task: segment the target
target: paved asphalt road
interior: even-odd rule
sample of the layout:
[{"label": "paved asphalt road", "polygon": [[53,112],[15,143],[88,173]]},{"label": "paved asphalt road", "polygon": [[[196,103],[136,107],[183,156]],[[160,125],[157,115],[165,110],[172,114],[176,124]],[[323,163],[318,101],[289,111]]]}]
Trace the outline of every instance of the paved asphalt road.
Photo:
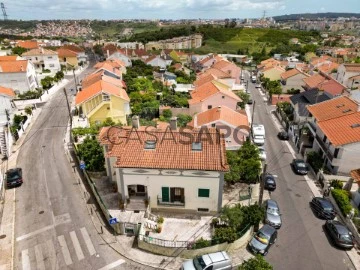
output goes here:
[{"label": "paved asphalt road", "polygon": [[255,103],[254,123],[264,124],[266,132],[266,141],[265,148],[267,152],[267,161],[268,167],[267,171],[278,176],[277,181],[277,189],[271,194],[271,198],[278,202],[282,215],[283,224],[279,231],[277,241],[270,250],[266,258],[274,267],[274,269],[279,270],[285,269],[314,270],[324,269],[329,270],[354,269],[354,268],[346,253],[332,246],[323,231],[323,224],[326,222],[315,217],[309,206],[312,197],[312,193],[307,184],[304,177],[294,174],[290,166],[293,156],[289,151],[285,142],[279,140],[277,137],[278,130],[272,121],[270,110],[264,101],[258,89],[255,89],[255,85],[249,81],[249,90]]},{"label": "paved asphalt road", "polygon": [[[79,189],[73,176],[72,170],[64,153],[63,139],[69,119],[64,92],[60,90],[42,107],[42,111],[26,138],[18,156],[18,166],[23,167],[24,184],[16,190],[15,255],[15,269],[47,269],[140,269],[146,269],[142,267],[129,264],[106,244],[102,240],[94,228],[89,216],[84,202],[79,195]],[[67,89],[74,88],[72,80],[66,87]],[[108,267],[112,262],[114,267]]]}]

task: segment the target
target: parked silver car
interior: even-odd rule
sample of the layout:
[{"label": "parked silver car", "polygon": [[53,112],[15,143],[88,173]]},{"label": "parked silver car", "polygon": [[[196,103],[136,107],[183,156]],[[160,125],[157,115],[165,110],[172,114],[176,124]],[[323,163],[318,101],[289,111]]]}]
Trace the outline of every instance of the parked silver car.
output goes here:
[{"label": "parked silver car", "polygon": [[232,262],[228,254],[224,251],[219,251],[221,252],[218,252],[207,254],[197,257],[192,260],[185,261],[182,266],[181,270],[215,270],[231,270],[232,268]]},{"label": "parked silver car", "polygon": [[276,201],[271,199],[270,199],[266,201],[265,214],[265,223],[277,229],[278,229],[281,227],[282,223],[280,211],[279,207]]}]

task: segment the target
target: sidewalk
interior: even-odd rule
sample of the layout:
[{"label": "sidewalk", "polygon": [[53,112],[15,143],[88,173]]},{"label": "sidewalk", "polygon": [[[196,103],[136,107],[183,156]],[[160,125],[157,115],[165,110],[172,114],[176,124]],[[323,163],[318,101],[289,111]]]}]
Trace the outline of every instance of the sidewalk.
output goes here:
[{"label": "sidewalk", "polygon": [[[16,208],[15,209],[16,193],[16,188],[11,189],[5,189],[5,196],[4,207],[3,214],[1,218],[0,227],[0,270],[8,270],[13,269],[14,247],[14,242],[15,232],[14,228],[15,224]],[[41,112],[41,108],[37,108],[37,109],[33,111],[33,115],[32,120],[30,124],[23,135],[16,143],[13,147],[12,153],[8,159],[4,161],[5,165],[5,170],[16,167],[19,150],[26,139],[26,135]]]}]

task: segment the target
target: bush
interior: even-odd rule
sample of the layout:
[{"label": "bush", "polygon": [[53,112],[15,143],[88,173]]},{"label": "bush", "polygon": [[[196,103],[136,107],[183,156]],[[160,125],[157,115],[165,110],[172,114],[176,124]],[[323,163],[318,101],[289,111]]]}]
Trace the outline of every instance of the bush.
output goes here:
[{"label": "bush", "polygon": [[312,151],[307,153],[307,161],[313,169],[315,173],[319,173],[318,172],[323,166],[324,160],[320,154],[314,151]]},{"label": "bush", "polygon": [[350,202],[348,191],[340,189],[333,189],[331,192],[333,196],[343,215],[346,216],[349,214],[352,208],[352,206]]},{"label": "bush", "polygon": [[164,218],[161,216],[160,216],[157,221],[157,223],[162,224],[164,222]]},{"label": "bush", "polygon": [[198,249],[207,247],[211,246],[211,240],[208,240],[204,239],[201,237],[200,239],[196,240],[192,247],[192,249]]},{"label": "bush", "polygon": [[238,268],[238,270],[271,270],[274,268],[259,254],[255,257],[243,262]]},{"label": "bush", "polygon": [[27,91],[22,94],[19,94],[18,97],[20,99],[36,99],[40,98],[43,93],[43,91],[39,89],[38,89],[34,91]]},{"label": "bush", "polygon": [[48,69],[44,69],[43,68],[42,73],[50,73],[52,72]]},{"label": "bush", "polygon": [[237,240],[238,236],[235,230],[236,229],[234,229],[230,227],[221,227],[219,228],[215,228],[215,232],[213,238],[212,237],[213,244],[218,244],[226,242],[231,243]]},{"label": "bush", "polygon": [[82,144],[78,145],[78,152],[79,158],[85,161],[86,167],[89,171],[100,172],[105,170],[104,165],[105,161],[104,156],[103,149],[102,147],[96,139],[95,140],[90,138],[91,137],[86,137]]},{"label": "bush", "polygon": [[331,179],[330,186],[335,188],[336,189],[341,189],[343,188],[343,184],[342,181],[341,181],[337,179],[333,179],[332,181]]}]

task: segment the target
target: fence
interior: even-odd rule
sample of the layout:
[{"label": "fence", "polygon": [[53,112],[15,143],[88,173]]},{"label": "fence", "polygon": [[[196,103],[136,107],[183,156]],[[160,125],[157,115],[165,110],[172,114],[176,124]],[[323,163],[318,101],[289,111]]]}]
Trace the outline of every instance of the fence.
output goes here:
[{"label": "fence", "polygon": [[[109,212],[104,203],[97,189],[95,184],[90,177],[85,169],[83,171],[83,176],[84,174],[86,180],[90,187],[94,196],[95,196],[97,202],[105,217],[107,221],[112,217]],[[114,230],[116,233],[120,234],[124,233],[124,230],[121,229],[121,225],[120,227],[119,224],[113,224],[115,225],[111,225],[111,226]],[[76,164],[79,165],[80,163],[80,161],[78,155],[78,151],[75,144],[72,144],[74,151],[76,160]]]}]

